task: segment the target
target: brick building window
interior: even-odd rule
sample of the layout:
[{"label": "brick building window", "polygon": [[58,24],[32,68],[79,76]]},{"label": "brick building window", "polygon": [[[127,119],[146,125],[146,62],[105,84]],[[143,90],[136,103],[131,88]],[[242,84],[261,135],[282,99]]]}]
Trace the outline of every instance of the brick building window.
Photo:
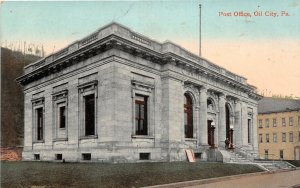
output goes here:
[{"label": "brick building window", "polygon": [[262,121],[263,120],[259,119],[258,128],[262,128]]},{"label": "brick building window", "polygon": [[298,116],[298,126],[300,126],[300,116]]},{"label": "brick building window", "polygon": [[259,143],[263,143],[263,139],[262,134],[259,134]]},{"label": "brick building window", "polygon": [[266,128],[269,128],[269,119],[267,119],[265,120],[266,126]]},{"label": "brick building window", "polygon": [[284,154],[283,150],[280,150],[280,155],[279,153],[280,159],[283,159],[284,155]]},{"label": "brick building window", "polygon": [[266,159],[270,158],[268,156],[269,154],[267,149],[265,149],[265,159]]},{"label": "brick building window", "polygon": [[273,133],[273,143],[277,143],[277,133]]},{"label": "brick building window", "polygon": [[293,142],[293,132],[290,132],[289,135],[289,142]]},{"label": "brick building window", "polygon": [[193,104],[192,99],[190,95],[186,93],[184,96],[184,126],[185,138],[193,138]]},{"label": "brick building window", "polygon": [[266,134],[266,143],[269,143],[269,134]]},{"label": "brick building window", "polygon": [[289,117],[289,126],[293,126],[293,121],[294,123],[293,118],[293,117]]},{"label": "brick building window", "polygon": [[282,142],[286,142],[286,133],[282,133]]},{"label": "brick building window", "polygon": [[148,123],[147,119],[148,113],[148,107],[147,102],[148,104],[148,98],[147,96],[137,95],[135,97],[135,119],[136,135],[147,135],[148,133]]},{"label": "brick building window", "polygon": [[298,133],[298,142],[300,142],[300,130]]},{"label": "brick building window", "polygon": [[274,118],[273,121],[273,127],[276,127],[277,125],[276,118]]},{"label": "brick building window", "polygon": [[282,118],[282,126],[285,127],[286,125],[286,123],[285,118]]}]

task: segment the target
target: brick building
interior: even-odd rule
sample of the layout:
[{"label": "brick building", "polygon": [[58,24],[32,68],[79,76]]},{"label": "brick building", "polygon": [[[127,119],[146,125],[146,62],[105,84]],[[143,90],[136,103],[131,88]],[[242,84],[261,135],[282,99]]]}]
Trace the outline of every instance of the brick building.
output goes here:
[{"label": "brick building", "polygon": [[259,101],[258,112],[258,132],[259,150],[260,158],[269,159],[299,160],[300,152],[300,100],[280,99],[266,97]]},{"label": "brick building", "polygon": [[238,150],[253,154],[257,153],[257,102],[260,96],[256,94],[255,87],[248,84],[246,78],[235,74],[201,57],[194,55],[183,48],[171,42],[159,43],[116,23],[112,23],[101,28],[92,34],[41,60],[25,67],[25,74],[16,80],[24,87],[25,98],[24,102],[25,110],[25,132],[23,160],[55,160],[78,161],[87,160],[105,162],[170,161],[186,160],[185,149],[193,149],[197,156],[203,160],[221,160],[226,161],[228,157],[224,148],[224,139],[229,138]]}]

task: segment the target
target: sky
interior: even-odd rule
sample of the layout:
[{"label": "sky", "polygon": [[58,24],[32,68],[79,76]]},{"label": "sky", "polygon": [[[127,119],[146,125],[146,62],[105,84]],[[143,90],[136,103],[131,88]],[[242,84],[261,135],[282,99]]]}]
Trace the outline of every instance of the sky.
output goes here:
[{"label": "sky", "polygon": [[16,49],[31,44],[43,47],[47,55],[55,52],[73,42],[82,38],[113,21],[124,25],[141,34],[160,42],[169,40],[196,54],[199,50],[199,4],[201,4],[201,49],[203,57],[231,71],[248,79],[248,83],[257,87],[259,92],[269,96],[273,94],[277,95],[300,96],[300,0],[250,0],[246,1],[234,0],[226,0],[157,1],[121,1],[66,1],[62,2],[46,1],[3,1],[0,5],[0,32],[1,46],[13,45]]}]

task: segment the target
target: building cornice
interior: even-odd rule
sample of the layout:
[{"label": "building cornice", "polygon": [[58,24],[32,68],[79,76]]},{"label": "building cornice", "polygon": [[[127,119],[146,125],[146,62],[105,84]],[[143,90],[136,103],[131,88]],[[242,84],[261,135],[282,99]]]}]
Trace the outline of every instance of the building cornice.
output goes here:
[{"label": "building cornice", "polygon": [[192,72],[199,74],[213,80],[224,83],[230,86],[238,88],[244,92],[248,93],[249,97],[259,101],[260,97],[256,92],[254,87],[246,83],[246,79],[231,72],[217,65],[212,63],[205,59],[197,56],[189,52],[183,48],[171,42],[160,43],[148,38],[129,29],[117,23],[111,23],[88,36],[71,44],[65,48],[40,60],[25,67],[25,74],[17,79],[18,84],[25,85],[41,78],[59,71],[74,64],[114,48],[148,60],[162,65],[170,63]]}]

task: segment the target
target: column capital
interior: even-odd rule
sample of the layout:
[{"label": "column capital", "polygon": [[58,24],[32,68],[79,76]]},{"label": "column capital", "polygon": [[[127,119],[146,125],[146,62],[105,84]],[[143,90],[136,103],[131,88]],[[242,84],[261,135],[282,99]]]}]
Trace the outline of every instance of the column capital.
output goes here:
[{"label": "column capital", "polygon": [[200,92],[207,92],[208,88],[207,85],[203,85],[199,88]]},{"label": "column capital", "polygon": [[219,93],[218,97],[219,97],[220,100],[221,98],[224,99],[226,98],[226,95],[223,93]]}]

